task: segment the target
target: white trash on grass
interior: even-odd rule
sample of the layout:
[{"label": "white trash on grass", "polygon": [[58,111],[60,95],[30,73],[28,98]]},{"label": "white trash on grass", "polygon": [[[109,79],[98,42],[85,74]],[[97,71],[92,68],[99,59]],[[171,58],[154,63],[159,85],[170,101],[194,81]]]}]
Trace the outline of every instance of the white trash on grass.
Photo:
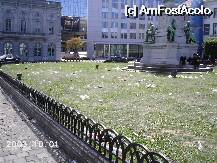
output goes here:
[{"label": "white trash on grass", "polygon": [[84,100],[89,99],[91,98],[87,95],[80,95],[81,100]]}]

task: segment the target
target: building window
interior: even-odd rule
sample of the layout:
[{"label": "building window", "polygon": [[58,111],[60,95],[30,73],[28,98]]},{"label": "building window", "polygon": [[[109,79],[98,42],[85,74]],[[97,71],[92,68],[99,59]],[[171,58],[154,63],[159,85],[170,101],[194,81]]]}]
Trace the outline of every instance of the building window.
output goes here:
[{"label": "building window", "polygon": [[127,29],[127,23],[121,23],[121,29]]},{"label": "building window", "polygon": [[117,9],[118,9],[118,6],[119,2],[118,1],[120,0],[112,0],[112,8]]},{"label": "building window", "polygon": [[145,38],[145,34],[143,33],[139,33],[139,39],[144,39]]},{"label": "building window", "polygon": [[111,28],[118,28],[118,22],[111,22]]},{"label": "building window", "polygon": [[139,29],[140,29],[144,30],[145,28],[145,24],[139,24]]},{"label": "building window", "polygon": [[102,12],[102,17],[103,19],[107,19],[108,17],[108,12]]},{"label": "building window", "polygon": [[126,18],[125,13],[121,13],[121,19],[125,19]]},{"label": "building window", "polygon": [[109,0],[102,0],[102,8],[104,8],[108,9],[109,7]]},{"label": "building window", "polygon": [[140,6],[145,5],[145,1],[147,0],[139,0],[139,7],[142,7]]},{"label": "building window", "polygon": [[42,47],[40,43],[36,43],[34,49],[34,56],[41,56],[42,54]]},{"label": "building window", "polygon": [[136,39],[136,33],[130,33],[130,39]]},{"label": "building window", "polygon": [[108,38],[108,32],[102,32],[102,38]]},{"label": "building window", "polygon": [[27,56],[28,54],[27,45],[25,43],[21,43],[20,46],[20,55],[23,56]]},{"label": "building window", "polygon": [[53,43],[52,43],[48,45],[48,55],[50,56],[54,56],[55,54],[55,47]]},{"label": "building window", "polygon": [[25,33],[26,31],[26,21],[25,20],[21,20],[21,32]]},{"label": "building window", "polygon": [[125,9],[125,5],[127,5],[127,0],[121,0],[121,9]]},{"label": "building window", "polygon": [[136,29],[136,23],[130,23],[130,29]]},{"label": "building window", "polygon": [[131,6],[136,5],[137,5],[136,1],[138,0],[130,0],[130,4]]},{"label": "building window", "polygon": [[214,13],[213,17],[216,18],[217,16],[217,8],[214,8]]},{"label": "building window", "polygon": [[41,29],[41,26],[40,21],[35,21],[34,25],[35,23],[34,28],[34,32],[36,33],[40,33]]},{"label": "building window", "polygon": [[108,22],[102,22],[102,28],[108,28],[109,26]]},{"label": "building window", "polygon": [[113,38],[117,39],[118,35],[118,33],[116,32],[111,32],[111,38]]},{"label": "building window", "polygon": [[121,33],[121,39],[127,39],[127,33]]},{"label": "building window", "polygon": [[204,24],[204,35],[209,35],[210,33],[210,24]]},{"label": "building window", "polygon": [[7,32],[11,32],[12,30],[12,20],[10,19],[6,19],[6,30]]},{"label": "building window", "polygon": [[4,54],[11,58],[13,55],[12,56],[13,47],[12,43],[7,42],[7,43],[4,44]]},{"label": "building window", "polygon": [[112,19],[118,19],[118,13],[112,12]]},{"label": "building window", "polygon": [[217,23],[213,23],[213,35],[217,35]]}]

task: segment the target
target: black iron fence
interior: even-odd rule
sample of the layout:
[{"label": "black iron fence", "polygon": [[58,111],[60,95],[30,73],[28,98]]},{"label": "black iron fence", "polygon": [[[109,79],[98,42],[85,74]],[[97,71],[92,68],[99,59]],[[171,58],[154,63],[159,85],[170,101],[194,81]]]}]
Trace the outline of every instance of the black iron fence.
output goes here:
[{"label": "black iron fence", "polygon": [[0,76],[27,98],[45,113],[64,127],[74,135],[91,147],[111,162],[118,163],[120,162],[125,163],[141,163],[145,162],[150,163],[167,163],[172,162],[161,154],[154,152],[149,151],[147,148],[140,144],[134,143],[129,140],[125,136],[119,135],[112,129],[107,129],[102,125],[93,121],[93,120],[88,118],[77,111],[70,108],[58,102],[44,94],[32,88],[4,73],[0,71]]}]

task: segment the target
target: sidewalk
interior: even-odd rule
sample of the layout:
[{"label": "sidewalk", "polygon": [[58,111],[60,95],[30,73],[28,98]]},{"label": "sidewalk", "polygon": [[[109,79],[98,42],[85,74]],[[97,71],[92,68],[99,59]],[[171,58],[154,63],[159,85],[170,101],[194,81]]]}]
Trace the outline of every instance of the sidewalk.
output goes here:
[{"label": "sidewalk", "polygon": [[0,163],[34,163],[32,162],[38,163],[42,163],[71,162],[72,160],[67,157],[58,147],[58,144],[47,136],[37,128],[37,124],[33,120],[29,120],[25,115],[16,108],[13,108],[10,103],[12,103],[3,96],[2,91],[0,87]]}]

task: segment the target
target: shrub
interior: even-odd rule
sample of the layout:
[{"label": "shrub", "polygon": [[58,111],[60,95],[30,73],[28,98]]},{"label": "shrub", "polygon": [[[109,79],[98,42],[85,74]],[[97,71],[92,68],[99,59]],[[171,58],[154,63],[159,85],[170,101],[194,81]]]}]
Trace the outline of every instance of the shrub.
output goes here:
[{"label": "shrub", "polygon": [[74,52],[77,52],[79,48],[83,47],[83,43],[79,37],[77,38],[72,38],[66,42],[67,48],[70,52],[70,49],[73,49]]},{"label": "shrub", "polygon": [[207,57],[211,56],[213,58],[217,58],[217,38],[213,38],[215,39],[210,39],[205,41],[205,57]]}]

